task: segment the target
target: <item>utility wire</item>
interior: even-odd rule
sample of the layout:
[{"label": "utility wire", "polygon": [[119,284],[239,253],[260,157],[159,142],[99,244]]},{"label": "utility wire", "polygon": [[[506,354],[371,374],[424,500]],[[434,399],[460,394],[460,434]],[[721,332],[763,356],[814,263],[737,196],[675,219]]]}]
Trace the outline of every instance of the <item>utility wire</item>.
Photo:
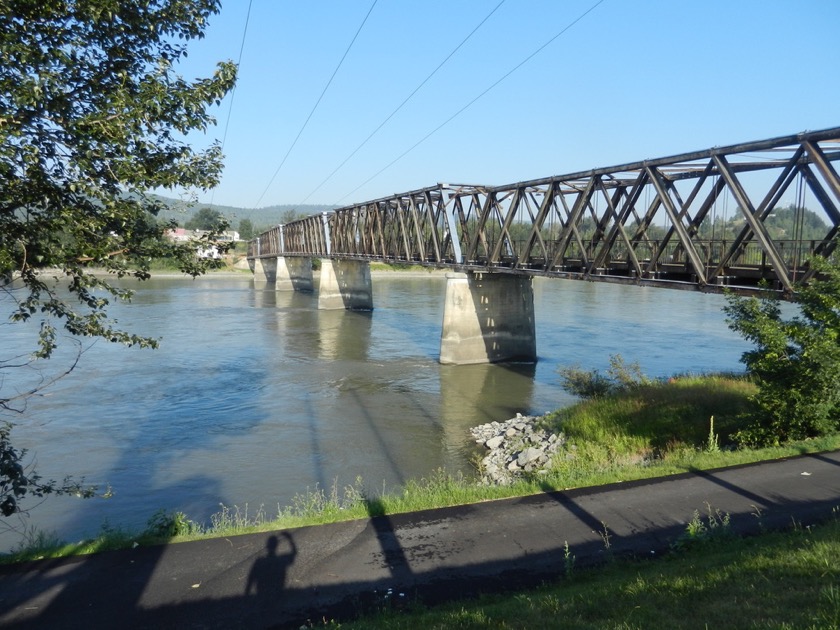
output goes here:
[{"label": "utility wire", "polygon": [[[250,17],[252,4],[252,0],[249,0],[245,23],[237,61],[237,72],[241,65]],[[234,83],[231,93],[228,112],[225,123],[221,147],[223,154],[228,132],[233,106],[236,90],[236,83]],[[211,190],[211,198],[210,205],[212,206],[214,201],[216,186]]]},{"label": "utility wire", "polygon": [[378,0],[374,0],[370,8],[340,60],[316,102],[284,157],[269,181],[268,184],[254,205],[258,206],[283,166],[307,125],[340,68],[366,22]]},{"label": "utility wire", "polygon": [[336,201],[333,205],[338,206],[340,202],[360,189],[404,157],[457,117],[530,60],[570,29],[606,0],[598,0],[588,9],[515,66],[446,120],[385,166],[354,189]]},{"label": "utility wire", "polygon": [[501,0],[484,18],[439,64],[399,105],[396,109],[391,112],[335,169],[313,190],[297,205],[302,205],[313,195],[319,190],[362,148],[372,139],[374,135],[400,111],[408,102],[449,60],[483,25],[501,6],[506,0]]}]

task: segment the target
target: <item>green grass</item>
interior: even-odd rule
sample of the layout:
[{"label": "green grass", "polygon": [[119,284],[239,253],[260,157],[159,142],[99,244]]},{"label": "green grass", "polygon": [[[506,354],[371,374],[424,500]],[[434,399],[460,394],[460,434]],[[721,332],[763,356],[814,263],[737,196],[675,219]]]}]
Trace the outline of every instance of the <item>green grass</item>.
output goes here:
[{"label": "green grass", "polygon": [[[438,470],[421,479],[408,481],[400,493],[383,495],[367,491],[361,479],[351,486],[308,489],[295,497],[289,506],[278,506],[274,509],[225,506],[206,524],[191,523],[187,515],[155,513],[146,530],[134,533],[106,526],[96,538],[69,546],[36,531],[15,553],[0,555],[0,564],[28,559],[89,553],[144,544],[192,540],[366,518],[378,514],[393,514],[533,494],[549,490],[568,489],[655,477],[840,449],[840,434],[763,449],[734,449],[729,436],[744,424],[751,409],[749,398],[754,386],[744,378],[728,376],[683,377],[635,386],[613,395],[585,401],[545,417],[543,423],[554,431],[562,431],[567,436],[567,449],[559,451],[548,474],[526,478],[504,488],[479,485],[464,476]],[[711,448],[710,419],[714,415],[715,448]]]},{"label": "green grass", "polygon": [[712,538],[657,559],[620,560],[596,569],[572,570],[565,579],[534,589],[449,603],[430,608],[411,602],[406,610],[386,610],[351,623],[327,624],[345,630],[471,629],[558,628],[582,629],[711,628],[840,628],[840,522],[835,519],[819,526],[767,534],[742,540],[731,537]]}]

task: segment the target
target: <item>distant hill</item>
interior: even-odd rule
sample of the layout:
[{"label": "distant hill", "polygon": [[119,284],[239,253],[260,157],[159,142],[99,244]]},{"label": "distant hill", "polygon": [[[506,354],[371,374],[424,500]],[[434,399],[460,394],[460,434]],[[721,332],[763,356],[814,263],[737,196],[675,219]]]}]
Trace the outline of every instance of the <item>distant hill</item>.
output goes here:
[{"label": "distant hill", "polygon": [[336,209],[340,206],[326,205],[276,205],[259,208],[243,208],[216,204],[198,203],[190,205],[183,201],[158,195],[153,196],[166,205],[168,209],[161,211],[158,216],[163,219],[177,221],[181,226],[202,208],[210,208],[219,212],[229,220],[232,228],[236,230],[241,220],[249,220],[258,232],[280,223],[284,223],[301,217]]}]

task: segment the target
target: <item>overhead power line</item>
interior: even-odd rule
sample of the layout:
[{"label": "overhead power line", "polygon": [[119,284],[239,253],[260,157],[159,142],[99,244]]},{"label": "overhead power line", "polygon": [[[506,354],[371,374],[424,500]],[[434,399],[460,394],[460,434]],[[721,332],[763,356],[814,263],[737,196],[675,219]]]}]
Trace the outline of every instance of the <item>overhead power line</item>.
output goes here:
[{"label": "overhead power line", "polygon": [[362,148],[372,139],[374,135],[398,113],[409,101],[450,59],[485,23],[501,6],[506,0],[501,0],[481,21],[439,64],[371,133],[313,190],[298,204],[303,205],[309,198],[319,190]]},{"label": "overhead power line", "polygon": [[[249,0],[245,23],[242,36],[237,62],[237,71],[241,66],[242,59],[249,23],[252,4],[252,0]],[[221,148],[223,153],[227,137],[236,90],[236,84],[235,82],[231,92],[230,101],[222,138]],[[213,205],[216,187],[211,190],[211,199],[210,204]]]},{"label": "overhead power line", "polygon": [[254,206],[257,207],[271,186],[274,180],[284,165],[293,149],[294,148],[333,80],[344,61],[375,6],[378,0],[374,0],[352,39],[312,109],[303,124],[280,164],[272,176],[267,185]]},{"label": "overhead power line", "polygon": [[575,25],[606,0],[598,0],[584,12],[576,18],[497,80],[462,107],[442,123],[429,132],[413,145],[355,188],[336,201],[333,205],[338,205],[345,199],[377,177],[420,145],[461,114],[507,78]]}]

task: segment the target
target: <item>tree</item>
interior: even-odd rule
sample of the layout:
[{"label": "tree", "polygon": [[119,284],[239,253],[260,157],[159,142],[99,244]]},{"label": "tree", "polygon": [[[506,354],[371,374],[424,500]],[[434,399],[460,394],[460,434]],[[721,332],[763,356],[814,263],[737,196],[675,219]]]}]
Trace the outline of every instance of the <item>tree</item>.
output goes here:
[{"label": "tree", "polygon": [[819,274],[813,282],[799,291],[796,298],[801,313],[788,320],[783,319],[779,299],[769,293],[759,298],[747,298],[729,295],[725,311],[729,317],[729,326],[756,346],[743,354],[742,361],[758,386],[758,392],[754,398],[762,414],[749,427],[736,436],[741,442],[764,445],[822,435],[837,429],[840,424],[840,265],[818,257],[810,262]]},{"label": "tree", "polygon": [[299,214],[296,209],[286,209],[281,214],[279,223],[284,225],[295,221],[304,217],[304,215]]},{"label": "tree", "polygon": [[221,213],[217,210],[207,207],[202,208],[185,223],[185,228],[189,230],[199,230],[206,231],[219,230],[220,226],[224,226],[226,223]]},{"label": "tree", "polygon": [[[194,151],[185,139],[190,132],[204,131],[215,122],[207,109],[221,100],[234,84],[237,69],[231,62],[219,63],[212,77],[188,82],[175,71],[191,39],[202,38],[209,16],[219,11],[219,0],[0,0],[0,285],[0,291],[12,306],[11,321],[40,320],[40,332],[33,346],[35,359],[49,358],[56,346],[58,326],[75,336],[101,337],[113,342],[154,347],[157,341],[118,329],[107,317],[108,298],[129,298],[130,292],[111,285],[106,278],[89,273],[93,265],[120,277],[149,278],[149,259],[164,254],[175,256],[185,272],[197,276],[216,261],[195,256],[202,243],[167,245],[161,238],[164,228],[153,218],[163,206],[146,193],[157,188],[207,189],[217,184],[223,161],[218,142],[203,151]],[[24,453],[11,447],[8,419],[0,427],[0,505],[4,516],[18,511],[18,500],[27,494],[72,491],[72,484],[41,483],[35,472],[20,465]],[[0,411],[12,413],[14,396],[0,391]],[[13,370],[22,363],[12,357],[0,357],[0,370]]]},{"label": "tree", "polygon": [[249,240],[253,238],[255,234],[253,223],[250,219],[241,219],[239,225],[238,231],[241,239],[245,240]]}]

